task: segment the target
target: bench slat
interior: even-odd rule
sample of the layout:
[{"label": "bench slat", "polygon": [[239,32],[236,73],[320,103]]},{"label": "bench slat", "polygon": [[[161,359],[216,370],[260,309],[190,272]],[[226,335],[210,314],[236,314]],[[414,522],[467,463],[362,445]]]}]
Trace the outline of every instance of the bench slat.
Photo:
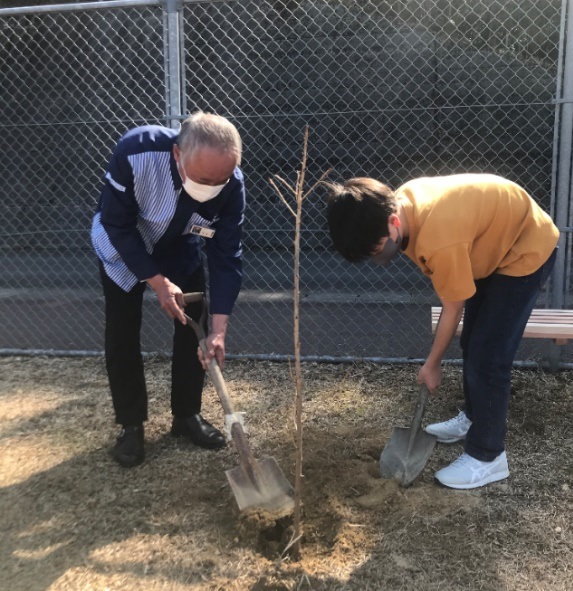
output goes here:
[{"label": "bench slat", "polygon": [[[573,310],[547,309],[534,309],[531,314],[524,332],[523,337],[532,338],[548,338],[553,339],[560,344],[565,344],[568,339],[573,339]],[[442,307],[431,307],[431,313],[432,333],[435,333]],[[456,331],[456,335],[460,336],[463,326],[463,316]]]}]

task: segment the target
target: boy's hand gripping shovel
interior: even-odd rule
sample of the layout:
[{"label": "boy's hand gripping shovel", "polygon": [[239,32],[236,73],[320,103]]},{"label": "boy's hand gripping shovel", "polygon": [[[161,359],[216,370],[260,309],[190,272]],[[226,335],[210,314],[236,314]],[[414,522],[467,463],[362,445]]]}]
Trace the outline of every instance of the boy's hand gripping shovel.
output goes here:
[{"label": "boy's hand gripping shovel", "polygon": [[[253,456],[243,429],[241,420],[235,413],[220,369],[214,357],[208,364],[209,374],[223,407],[226,417],[226,424],[230,424],[230,431],[238,453],[240,462],[239,466],[225,472],[240,510],[255,508],[260,508],[273,513],[286,513],[292,511],[294,504],[293,496],[294,492],[292,487],[284,475],[274,458],[268,457],[258,461]],[[203,307],[201,317],[198,323],[186,314],[187,324],[194,330],[205,358],[207,357],[206,336],[203,328],[207,313],[207,306],[205,297],[203,292],[184,294],[183,299],[185,304],[196,302],[202,302]]]},{"label": "boy's hand gripping shovel", "polygon": [[437,438],[425,432],[420,427],[429,391],[426,385],[422,384],[420,388],[419,396],[412,423],[410,428],[394,428],[390,438],[380,457],[380,477],[389,479],[394,478],[399,479],[403,487],[410,485],[423,469],[432,453]]}]

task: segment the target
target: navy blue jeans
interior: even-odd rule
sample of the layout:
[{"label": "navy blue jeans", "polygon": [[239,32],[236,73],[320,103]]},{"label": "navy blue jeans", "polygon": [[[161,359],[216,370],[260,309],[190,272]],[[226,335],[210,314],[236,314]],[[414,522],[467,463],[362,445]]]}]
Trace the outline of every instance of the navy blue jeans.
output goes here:
[{"label": "navy blue jeans", "polygon": [[529,317],[542,288],[554,266],[557,248],[547,260],[536,272],[526,276],[514,277],[497,274],[476,281],[476,294],[465,302],[463,331],[460,340],[463,356],[463,382],[466,414],[473,422],[466,437],[465,452],[480,461],[491,461],[504,451],[506,420],[510,394],[511,371],[513,362]]}]

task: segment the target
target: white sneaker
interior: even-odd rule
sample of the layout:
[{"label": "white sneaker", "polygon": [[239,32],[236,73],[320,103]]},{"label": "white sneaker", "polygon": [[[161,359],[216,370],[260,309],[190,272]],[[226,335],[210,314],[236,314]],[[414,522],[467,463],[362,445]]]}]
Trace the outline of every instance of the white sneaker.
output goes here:
[{"label": "white sneaker", "polygon": [[490,483],[505,479],[510,475],[505,451],[494,460],[490,462],[480,461],[465,453],[448,466],[436,472],[435,479],[444,486],[457,489],[470,489],[480,487]]},{"label": "white sneaker", "polygon": [[425,431],[428,433],[437,437],[437,441],[443,443],[451,443],[459,441],[465,438],[468,431],[472,423],[472,421],[468,419],[464,411],[460,411],[460,413],[455,417],[444,422],[431,424],[425,427]]}]

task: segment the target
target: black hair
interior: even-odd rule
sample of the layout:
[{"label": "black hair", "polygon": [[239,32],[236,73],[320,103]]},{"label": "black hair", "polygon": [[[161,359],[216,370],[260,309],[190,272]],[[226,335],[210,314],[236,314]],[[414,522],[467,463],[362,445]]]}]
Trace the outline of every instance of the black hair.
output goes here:
[{"label": "black hair", "polygon": [[374,179],[362,177],[346,180],[343,184],[327,184],[329,191],[326,214],[330,235],[335,248],[347,261],[356,262],[369,258],[381,239],[389,235],[388,220],[391,214],[396,213],[397,209],[394,193],[390,187]]}]

